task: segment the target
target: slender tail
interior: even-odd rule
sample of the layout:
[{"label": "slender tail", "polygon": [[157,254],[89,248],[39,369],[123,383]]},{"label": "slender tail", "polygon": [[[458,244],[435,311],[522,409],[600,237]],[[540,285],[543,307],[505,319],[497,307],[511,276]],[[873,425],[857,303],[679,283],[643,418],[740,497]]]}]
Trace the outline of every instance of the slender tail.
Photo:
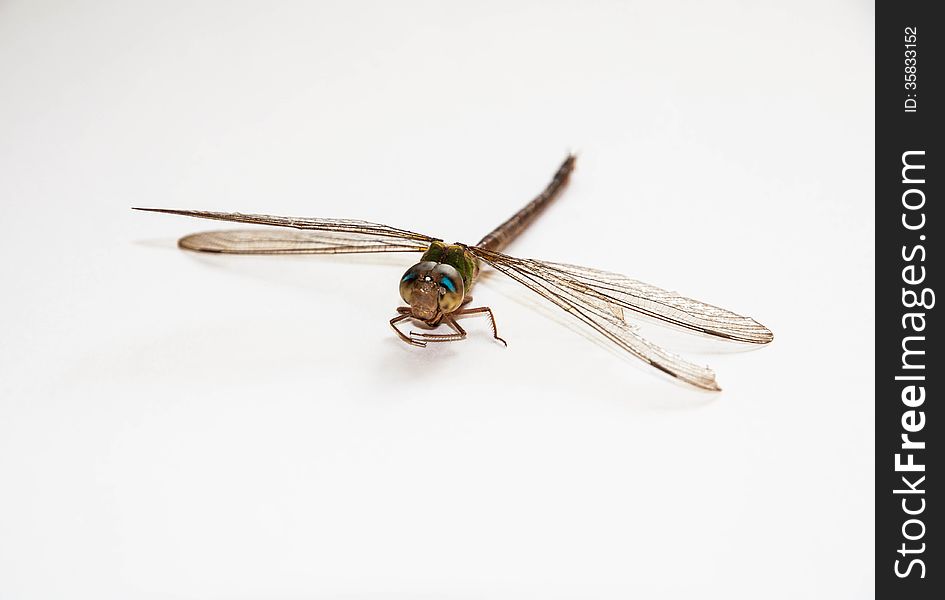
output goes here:
[{"label": "slender tail", "polygon": [[492,251],[500,251],[523,231],[561,191],[566,184],[574,167],[576,156],[569,154],[548,185],[540,194],[511,217],[485,236],[475,246]]}]

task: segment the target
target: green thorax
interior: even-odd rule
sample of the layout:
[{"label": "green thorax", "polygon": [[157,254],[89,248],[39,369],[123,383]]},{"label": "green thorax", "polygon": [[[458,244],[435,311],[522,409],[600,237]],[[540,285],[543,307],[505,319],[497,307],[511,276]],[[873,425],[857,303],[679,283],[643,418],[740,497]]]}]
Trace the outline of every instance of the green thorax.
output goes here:
[{"label": "green thorax", "polygon": [[456,269],[462,277],[467,295],[479,273],[479,261],[477,257],[467,250],[465,246],[457,244],[449,244],[439,241],[433,241],[422,257],[420,262],[431,261],[448,264]]}]

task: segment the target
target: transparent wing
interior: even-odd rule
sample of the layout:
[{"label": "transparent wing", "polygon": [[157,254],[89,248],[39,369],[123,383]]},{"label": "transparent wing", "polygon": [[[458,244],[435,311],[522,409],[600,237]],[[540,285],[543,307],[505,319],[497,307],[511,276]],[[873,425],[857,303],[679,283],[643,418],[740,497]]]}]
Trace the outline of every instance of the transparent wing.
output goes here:
[{"label": "transparent wing", "polygon": [[624,308],[690,330],[734,341],[762,344],[772,341],[773,335],[770,330],[750,317],[746,317],[722,308],[707,304],[622,275],[574,265],[533,260],[522,261],[536,273],[575,293],[591,297],[617,307]]},{"label": "transparent wing", "polygon": [[140,210],[217,220],[290,228],[285,230],[266,229],[218,231],[193,234],[180,239],[178,244],[185,249],[209,252],[244,254],[320,254],[423,251],[437,238],[380,224],[354,220],[307,218],[234,213],[164,209],[136,208]]},{"label": "transparent wing", "polygon": [[261,229],[257,230],[236,230],[205,232],[188,235],[180,239],[178,243],[180,247],[196,251],[237,254],[324,254],[425,251],[429,244],[409,240],[377,238],[354,234],[334,234],[312,231],[270,230]]},{"label": "transparent wing", "polygon": [[[712,390],[720,389],[711,370],[693,363],[663,349],[642,337],[634,326],[627,323],[624,317],[625,308],[663,320],[730,339],[737,339],[730,332],[748,327],[754,334],[740,336],[769,340],[773,337],[769,330],[749,319],[618,275],[581,267],[512,257],[500,253],[471,248],[481,259],[550,301],[600,333],[621,348],[661,371],[701,388]],[[756,324],[750,328],[744,320]]]}]

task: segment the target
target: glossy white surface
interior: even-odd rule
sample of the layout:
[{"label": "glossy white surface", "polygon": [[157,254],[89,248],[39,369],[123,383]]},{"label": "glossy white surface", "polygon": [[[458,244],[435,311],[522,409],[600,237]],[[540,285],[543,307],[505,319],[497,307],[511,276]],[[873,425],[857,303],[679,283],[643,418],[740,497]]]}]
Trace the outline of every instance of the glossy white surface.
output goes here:
[{"label": "glossy white surface", "polygon": [[[871,4],[858,2],[466,3],[84,3],[7,1],[0,8],[0,315],[0,598],[74,598],[863,598],[872,593],[873,485],[873,21]],[[136,205],[367,219],[472,243],[540,190],[570,148],[581,153],[572,185],[509,253],[616,270],[755,317],[775,331],[775,343],[756,352],[647,326],[655,339],[717,370],[723,393],[699,393],[594,343],[517,285],[494,273],[477,285],[476,301],[493,307],[508,350],[491,341],[486,321],[469,320],[466,342],[419,350],[400,343],[386,325],[398,303],[397,280],[414,257],[220,257],[183,253],[174,247],[175,237],[216,224],[128,210]]]}]

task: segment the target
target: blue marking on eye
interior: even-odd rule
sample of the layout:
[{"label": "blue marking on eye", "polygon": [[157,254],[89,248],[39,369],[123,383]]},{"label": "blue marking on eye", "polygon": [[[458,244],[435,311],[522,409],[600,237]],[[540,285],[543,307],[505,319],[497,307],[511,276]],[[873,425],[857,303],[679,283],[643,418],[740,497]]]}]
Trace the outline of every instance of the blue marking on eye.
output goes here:
[{"label": "blue marking on eye", "polygon": [[402,279],[402,283],[408,282],[413,280],[417,278],[417,274],[415,273],[407,273]]},{"label": "blue marking on eye", "polygon": [[441,284],[445,287],[451,292],[456,292],[456,287],[454,283],[451,279],[447,277],[443,277],[441,280]]}]

